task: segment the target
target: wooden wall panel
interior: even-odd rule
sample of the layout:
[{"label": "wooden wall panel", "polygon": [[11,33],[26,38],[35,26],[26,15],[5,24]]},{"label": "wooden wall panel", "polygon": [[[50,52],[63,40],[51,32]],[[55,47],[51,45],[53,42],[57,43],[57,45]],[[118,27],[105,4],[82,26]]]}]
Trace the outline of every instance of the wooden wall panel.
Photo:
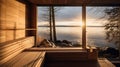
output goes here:
[{"label": "wooden wall panel", "polygon": [[25,13],[26,5],[22,3],[21,3],[16,0],[0,0],[0,43],[2,43],[10,40],[14,40],[20,38],[25,37],[25,30],[26,26],[25,28],[25,20],[26,22],[25,17],[26,13],[25,15],[26,11]]},{"label": "wooden wall panel", "polygon": [[19,7],[20,8],[18,14],[19,18],[18,19],[18,23],[16,24],[17,26],[16,25],[17,29],[22,29],[20,28],[25,29],[25,11],[26,13],[25,9],[25,5],[21,3],[20,2]]},{"label": "wooden wall panel", "polygon": [[15,34],[14,36],[15,31],[13,30],[6,30],[6,41],[14,40],[15,38]]},{"label": "wooden wall panel", "polygon": [[17,39],[21,38],[25,36],[25,30],[16,30],[15,34],[16,32],[15,37],[16,35],[15,39]]},{"label": "wooden wall panel", "polygon": [[6,40],[6,31],[4,31],[0,30],[0,43],[7,41]]},{"label": "wooden wall panel", "polygon": [[63,6],[63,5],[70,6],[82,6],[85,2],[87,6],[105,6],[118,5],[119,7],[120,3],[120,0],[27,0],[34,4],[41,5],[48,5],[46,6],[50,5],[54,5]]},{"label": "wooden wall panel", "polygon": [[3,2],[6,0],[0,0],[1,1],[0,4],[0,26],[1,24],[0,29],[2,28],[3,30],[5,27],[5,23],[6,11],[5,13],[6,9],[5,10],[6,6],[5,4],[7,3]]},{"label": "wooden wall panel", "polygon": [[6,25],[5,20],[0,20],[0,30],[3,29],[5,29]]}]

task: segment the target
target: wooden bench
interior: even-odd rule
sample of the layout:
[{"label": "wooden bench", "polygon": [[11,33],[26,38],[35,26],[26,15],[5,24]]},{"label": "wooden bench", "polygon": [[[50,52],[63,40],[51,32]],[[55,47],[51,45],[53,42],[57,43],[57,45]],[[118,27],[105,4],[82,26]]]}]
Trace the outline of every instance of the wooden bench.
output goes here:
[{"label": "wooden bench", "polygon": [[44,59],[45,52],[32,52],[26,51],[24,52],[23,52],[14,57],[7,62],[3,64],[2,63],[2,67],[9,67],[7,66],[12,67],[40,67],[41,66]]},{"label": "wooden bench", "polygon": [[115,65],[114,65],[109,61],[105,58],[99,58],[98,61],[100,65],[100,67],[115,67]]},{"label": "wooden bench", "polygon": [[23,38],[8,42],[0,44],[0,67],[25,67],[23,66],[27,67],[25,66],[30,67],[40,67],[43,61],[45,54],[45,52],[37,52],[33,51],[35,52],[28,51],[24,51],[25,49],[30,48],[34,46],[34,37],[26,37],[28,38]]}]

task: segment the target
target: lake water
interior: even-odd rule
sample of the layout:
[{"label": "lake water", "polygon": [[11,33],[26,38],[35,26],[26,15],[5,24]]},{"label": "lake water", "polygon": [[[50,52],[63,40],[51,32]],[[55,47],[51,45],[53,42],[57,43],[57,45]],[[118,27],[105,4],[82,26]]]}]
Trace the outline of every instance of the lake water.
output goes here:
[{"label": "lake water", "polygon": [[[105,38],[106,38],[106,36],[105,32],[104,27],[87,27],[86,36],[87,34],[87,44],[92,45],[94,45],[100,47],[107,47],[105,46],[110,47],[115,47],[114,43],[111,43],[107,42]],[[82,42],[82,31],[81,27],[56,27],[57,39],[58,40],[68,40],[73,42],[73,43],[77,42],[82,43],[81,40]],[[47,27],[38,27],[38,35],[42,37],[42,38],[49,39],[49,28]]]}]

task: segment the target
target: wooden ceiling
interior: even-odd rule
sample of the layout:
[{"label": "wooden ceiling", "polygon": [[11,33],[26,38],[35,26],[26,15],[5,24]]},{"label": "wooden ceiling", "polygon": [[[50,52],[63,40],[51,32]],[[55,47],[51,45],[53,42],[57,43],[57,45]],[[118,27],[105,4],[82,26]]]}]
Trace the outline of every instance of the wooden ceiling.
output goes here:
[{"label": "wooden ceiling", "polygon": [[44,5],[42,6],[48,5],[52,5],[65,6],[63,5],[70,6],[82,6],[80,5],[86,4],[88,6],[93,6],[91,5],[96,6],[113,6],[113,5],[117,6],[115,5],[120,6],[120,0],[26,0],[34,4],[39,5]]}]

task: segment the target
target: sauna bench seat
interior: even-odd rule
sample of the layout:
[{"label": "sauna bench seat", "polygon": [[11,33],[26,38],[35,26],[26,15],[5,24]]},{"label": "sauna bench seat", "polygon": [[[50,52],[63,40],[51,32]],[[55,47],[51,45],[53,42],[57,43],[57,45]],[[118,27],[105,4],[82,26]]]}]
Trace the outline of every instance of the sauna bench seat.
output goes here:
[{"label": "sauna bench seat", "polygon": [[41,51],[37,52],[38,51],[25,51],[25,49],[32,48],[33,48],[34,44],[34,36],[30,36],[32,37],[25,37],[14,40],[8,42],[8,41],[4,43],[0,44],[0,67],[41,67],[42,64],[45,56],[45,52]]},{"label": "sauna bench seat", "polygon": [[28,51],[24,51],[20,53],[5,63],[0,66],[5,67],[42,67],[42,64],[44,60],[45,54],[45,52],[34,52]]},{"label": "sauna bench seat", "polygon": [[87,52],[87,51],[81,48],[44,48],[35,47],[31,48],[28,48],[24,50],[27,51],[40,51],[53,52]]}]

